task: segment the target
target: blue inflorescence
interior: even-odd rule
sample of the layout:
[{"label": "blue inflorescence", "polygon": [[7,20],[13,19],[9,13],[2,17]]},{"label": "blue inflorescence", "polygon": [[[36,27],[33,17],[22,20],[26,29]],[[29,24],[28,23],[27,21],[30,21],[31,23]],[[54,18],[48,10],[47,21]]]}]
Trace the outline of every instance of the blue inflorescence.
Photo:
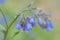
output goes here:
[{"label": "blue inflorescence", "polygon": [[[34,13],[34,17],[27,17],[22,20],[18,23],[16,27],[17,29],[18,30],[23,29],[23,31],[28,32],[33,28],[37,27],[36,26],[36,24],[35,19],[36,19],[41,28],[41,29],[45,29],[48,33],[49,32],[54,28],[54,24],[50,21],[52,20],[49,20],[49,18],[51,15],[44,14],[42,13],[39,17],[38,15],[40,14],[36,14],[36,16]],[[41,17],[41,18],[40,19],[40,17]]]}]

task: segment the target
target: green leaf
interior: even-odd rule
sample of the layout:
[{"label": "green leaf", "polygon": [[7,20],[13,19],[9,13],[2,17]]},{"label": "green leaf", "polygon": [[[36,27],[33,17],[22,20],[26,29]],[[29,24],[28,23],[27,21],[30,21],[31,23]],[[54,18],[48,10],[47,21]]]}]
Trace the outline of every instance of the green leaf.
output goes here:
[{"label": "green leaf", "polygon": [[12,40],[17,34],[18,36],[19,32],[18,30],[17,33],[16,31],[12,37]]}]

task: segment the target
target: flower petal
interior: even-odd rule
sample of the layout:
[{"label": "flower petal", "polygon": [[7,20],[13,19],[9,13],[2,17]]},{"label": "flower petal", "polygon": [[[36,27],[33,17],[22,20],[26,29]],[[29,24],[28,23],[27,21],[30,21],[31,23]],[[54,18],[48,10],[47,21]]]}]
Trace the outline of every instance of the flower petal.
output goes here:
[{"label": "flower petal", "polygon": [[48,25],[46,28],[47,33],[48,32],[52,31],[51,30],[51,29]]},{"label": "flower petal", "polygon": [[39,24],[43,24],[44,23],[42,19],[38,18],[38,22]]},{"label": "flower petal", "polygon": [[32,27],[36,27],[36,24],[34,18],[32,18],[31,17],[30,22],[32,26]]},{"label": "flower petal", "polygon": [[21,29],[21,25],[19,24],[17,24],[16,27],[17,30],[20,30]]},{"label": "flower petal", "polygon": [[29,32],[32,28],[31,24],[27,23],[24,31],[27,32]]}]

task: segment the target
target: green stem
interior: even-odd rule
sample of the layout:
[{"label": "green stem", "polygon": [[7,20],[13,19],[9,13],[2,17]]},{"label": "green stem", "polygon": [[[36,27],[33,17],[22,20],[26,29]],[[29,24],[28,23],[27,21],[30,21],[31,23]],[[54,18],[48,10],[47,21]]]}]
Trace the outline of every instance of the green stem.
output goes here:
[{"label": "green stem", "polygon": [[17,19],[19,16],[18,14],[16,17],[11,23],[8,27],[6,32],[5,35],[4,40],[6,40],[8,33],[9,29]]},{"label": "green stem", "polygon": [[0,10],[1,12],[5,21],[7,28],[7,29],[4,35],[4,40],[6,40],[8,32],[9,29],[19,16],[18,14],[14,20],[13,20],[9,26],[8,25],[4,14],[0,8]]},{"label": "green stem", "polygon": [[[7,28],[7,29],[4,35],[4,40],[8,40],[7,39],[8,32],[11,27],[13,24],[17,19],[20,15],[19,13],[13,20],[9,26],[8,25],[4,14],[0,8],[0,10],[4,18]],[[20,13],[24,13],[22,12],[26,11],[28,10],[24,10]]]},{"label": "green stem", "polygon": [[8,24],[5,16],[2,10],[0,8],[0,11],[2,14],[7,27],[8,27]]},{"label": "green stem", "polygon": [[[2,14],[7,27],[8,27],[7,21],[5,16],[1,8],[0,11]],[[7,32],[5,32],[4,36],[4,40],[6,40],[6,36]]]},{"label": "green stem", "polygon": [[8,27],[8,29],[12,27],[13,24],[21,14],[24,14],[22,13],[29,10],[24,10],[16,16]]},{"label": "green stem", "polygon": [[5,35],[5,40],[6,40],[7,35],[9,30],[12,26],[13,24],[17,19],[20,15],[21,14],[26,11],[27,11],[29,10],[24,10],[16,16],[8,27],[6,32]]}]

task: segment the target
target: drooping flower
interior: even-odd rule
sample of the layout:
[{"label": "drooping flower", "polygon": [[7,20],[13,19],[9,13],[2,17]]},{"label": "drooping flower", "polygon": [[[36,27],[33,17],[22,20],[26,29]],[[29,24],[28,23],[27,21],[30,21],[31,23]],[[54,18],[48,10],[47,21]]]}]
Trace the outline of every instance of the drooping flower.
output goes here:
[{"label": "drooping flower", "polygon": [[24,19],[21,19],[17,25],[16,24],[16,29],[19,30],[22,28],[24,31],[25,24]]},{"label": "drooping flower", "polygon": [[48,26],[46,26],[46,31],[49,32],[51,31],[51,28]]},{"label": "drooping flower", "polygon": [[24,18],[26,19],[21,19],[21,20],[17,25],[16,27],[18,31],[19,30],[21,29],[26,32],[27,32],[31,30],[32,28],[31,24],[29,23],[28,18]]},{"label": "drooping flower", "polygon": [[38,18],[38,24],[40,24],[40,25],[44,23],[42,19],[40,18]]},{"label": "drooping flower", "polygon": [[45,21],[48,23],[46,24],[50,26],[50,28],[54,28],[54,24],[49,20]]},{"label": "drooping flower", "polygon": [[50,32],[53,27],[54,29],[54,25],[50,20],[46,20],[46,25],[47,23],[46,27],[46,31],[49,32]]},{"label": "drooping flower", "polygon": [[[47,32],[50,32],[52,28],[54,28],[54,24],[50,20],[47,19],[50,17],[50,14],[49,17],[46,14],[43,13],[42,15],[41,14],[38,16],[38,15],[35,15],[34,16],[30,18],[30,17],[25,17],[20,21],[20,24],[17,24],[17,28],[19,30],[22,29],[23,31],[28,32],[32,29],[32,27],[36,27],[36,22],[35,22],[35,18],[37,18],[38,24],[40,25],[41,29],[46,29]],[[44,18],[43,20],[40,18],[42,16],[42,18]],[[39,16],[40,16],[40,17]]]},{"label": "drooping flower", "polygon": [[50,21],[50,27],[53,28],[54,28],[54,24]]},{"label": "drooping flower", "polygon": [[21,18],[21,22],[20,20],[22,30],[25,31],[25,29],[26,23],[24,17],[22,20]]},{"label": "drooping flower", "polygon": [[29,32],[32,28],[31,24],[29,23],[27,23],[25,29],[26,32]]},{"label": "drooping flower", "polygon": [[30,24],[33,26],[31,27],[36,27],[36,24],[34,18],[32,18],[34,17],[30,18]]},{"label": "drooping flower", "polygon": [[38,18],[38,24],[40,25],[41,29],[45,29],[46,25],[42,19],[40,18]]},{"label": "drooping flower", "polygon": [[19,22],[16,26],[16,29],[19,30],[21,29],[21,24]]}]

